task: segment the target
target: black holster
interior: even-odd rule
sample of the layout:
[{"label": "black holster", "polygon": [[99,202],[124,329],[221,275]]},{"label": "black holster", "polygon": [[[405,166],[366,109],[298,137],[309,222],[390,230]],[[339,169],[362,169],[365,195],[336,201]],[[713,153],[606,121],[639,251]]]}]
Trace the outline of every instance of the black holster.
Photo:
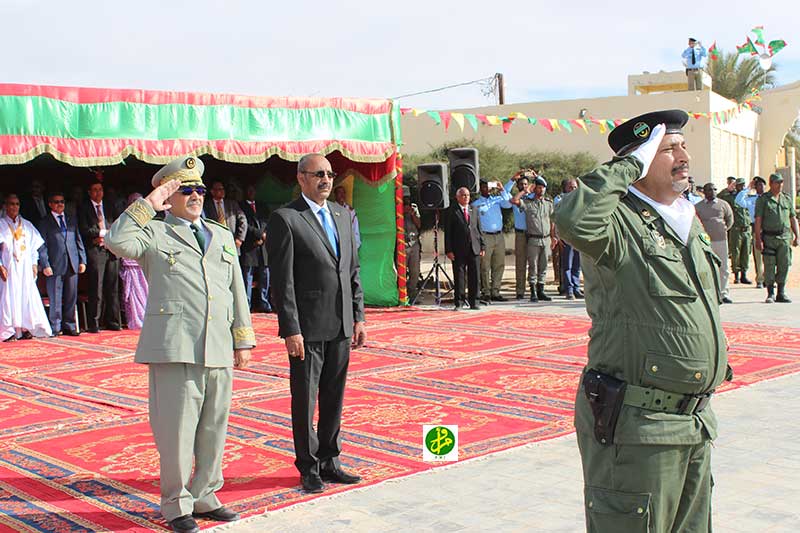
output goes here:
[{"label": "black holster", "polygon": [[617,421],[624,401],[626,382],[592,369],[587,369],[583,377],[582,384],[584,392],[589,402],[594,418],[594,434],[597,441],[602,445],[607,446],[613,443]]}]

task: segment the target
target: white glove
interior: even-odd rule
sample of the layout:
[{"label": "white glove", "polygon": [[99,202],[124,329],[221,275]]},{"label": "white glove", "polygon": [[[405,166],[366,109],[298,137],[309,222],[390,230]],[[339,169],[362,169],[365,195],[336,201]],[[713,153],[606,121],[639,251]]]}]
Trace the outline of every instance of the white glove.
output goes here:
[{"label": "white glove", "polygon": [[658,151],[658,148],[664,136],[665,136],[666,128],[664,124],[658,124],[652,131],[647,141],[638,147],[631,155],[638,159],[643,165],[643,167],[640,179],[646,176],[650,166]]}]

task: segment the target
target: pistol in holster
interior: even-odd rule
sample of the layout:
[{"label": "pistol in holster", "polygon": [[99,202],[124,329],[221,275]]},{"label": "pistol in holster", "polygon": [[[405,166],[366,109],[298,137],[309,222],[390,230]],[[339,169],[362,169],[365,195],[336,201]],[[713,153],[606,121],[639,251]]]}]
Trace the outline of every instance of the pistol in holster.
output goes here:
[{"label": "pistol in holster", "polygon": [[624,401],[625,392],[627,383],[612,376],[588,368],[583,377],[582,384],[584,393],[588,399],[594,418],[594,434],[596,439],[601,445],[608,446],[614,442],[614,435],[618,418]]}]

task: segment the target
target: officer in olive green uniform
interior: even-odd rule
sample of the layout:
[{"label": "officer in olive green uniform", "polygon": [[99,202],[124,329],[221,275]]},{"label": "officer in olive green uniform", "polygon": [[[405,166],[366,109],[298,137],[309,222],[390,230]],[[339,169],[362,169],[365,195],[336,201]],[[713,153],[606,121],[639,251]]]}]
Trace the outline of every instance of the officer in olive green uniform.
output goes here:
[{"label": "officer in olive green uniform", "polygon": [[547,265],[553,249],[558,241],[555,234],[555,225],[552,219],[554,207],[553,201],[544,195],[548,183],[541,176],[537,176],[527,190],[518,191],[510,201],[511,204],[519,206],[524,213],[526,222],[527,256],[529,267],[529,283],[531,290],[530,302],[547,301],[553,300],[544,291],[546,280]]},{"label": "officer in olive green uniform", "polygon": [[[148,364],[150,423],[160,458],[161,512],[174,531],[191,532],[199,530],[192,516],[225,521],[237,520],[238,515],[222,506],[215,494],[223,485],[222,459],[232,392],[232,366],[245,366],[255,341],[235,243],[230,231],[216,222],[200,219],[205,191],[202,180],[203,164],[198,158],[186,157],[167,164],[152,179],[155,189],[148,197],[134,202],[112,226],[105,238],[107,248],[118,256],[136,259],[141,265],[149,284],[149,292],[144,321],[134,361]],[[155,219],[156,211],[171,207],[172,211],[162,220]]]},{"label": "officer in olive green uniform", "polygon": [[[770,183],[770,190],[761,195],[756,202],[755,209],[755,216],[756,248],[762,250],[765,273],[765,285],[767,289],[767,303],[778,302],[788,303],[792,301],[786,296],[785,289],[786,280],[791,261],[792,252],[790,246],[798,246],[798,227],[794,207],[788,194],[782,193],[783,177],[778,174],[772,174],[769,179]],[[777,281],[777,298],[774,298],[774,285]]]},{"label": "officer in olive green uniform", "polygon": [[[556,206],[555,219],[560,237],[582,252],[587,310],[592,319],[587,365],[577,397],[575,421],[584,472],[587,531],[608,533],[711,532],[710,442],[717,436],[717,420],[708,404],[711,393],[728,375],[726,343],[720,320],[719,261],[691,205],[678,190],[688,184],[688,158],[681,129],[688,119],[686,112],[676,110],[645,114],[618,126],[608,140],[618,157],[579,179],[583,183]],[[662,201],[653,200],[655,190]]]},{"label": "officer in olive green uniform", "polygon": [[746,274],[749,267],[750,251],[752,244],[751,223],[749,211],[746,207],[736,204],[735,199],[736,195],[744,189],[747,181],[743,178],[736,178],[736,188],[732,195],[734,203],[728,202],[731,206],[734,214],[734,223],[729,232],[729,240],[732,269],[734,273],[734,281],[749,285],[751,281],[747,279]]}]

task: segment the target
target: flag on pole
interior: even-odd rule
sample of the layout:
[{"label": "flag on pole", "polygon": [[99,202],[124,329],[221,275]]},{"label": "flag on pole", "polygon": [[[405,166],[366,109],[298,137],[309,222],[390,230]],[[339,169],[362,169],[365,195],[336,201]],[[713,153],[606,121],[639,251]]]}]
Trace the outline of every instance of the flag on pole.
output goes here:
[{"label": "flag on pole", "polygon": [[774,40],[770,41],[768,46],[770,55],[771,56],[775,54],[784,48],[788,44],[783,40]]},{"label": "flag on pole", "polygon": [[748,35],[746,42],[742,45],[738,45],[736,46],[738,54],[749,53],[752,55],[758,55],[758,52]]},{"label": "flag on pole", "polygon": [[719,56],[719,51],[716,45],[716,41],[714,41],[714,42],[708,50],[709,56],[712,61],[717,60],[719,59],[720,55]]},{"label": "flag on pole", "polygon": [[757,37],[755,43],[763,47],[767,46],[766,45],[763,34],[763,26],[756,26],[751,30],[756,36]]}]

